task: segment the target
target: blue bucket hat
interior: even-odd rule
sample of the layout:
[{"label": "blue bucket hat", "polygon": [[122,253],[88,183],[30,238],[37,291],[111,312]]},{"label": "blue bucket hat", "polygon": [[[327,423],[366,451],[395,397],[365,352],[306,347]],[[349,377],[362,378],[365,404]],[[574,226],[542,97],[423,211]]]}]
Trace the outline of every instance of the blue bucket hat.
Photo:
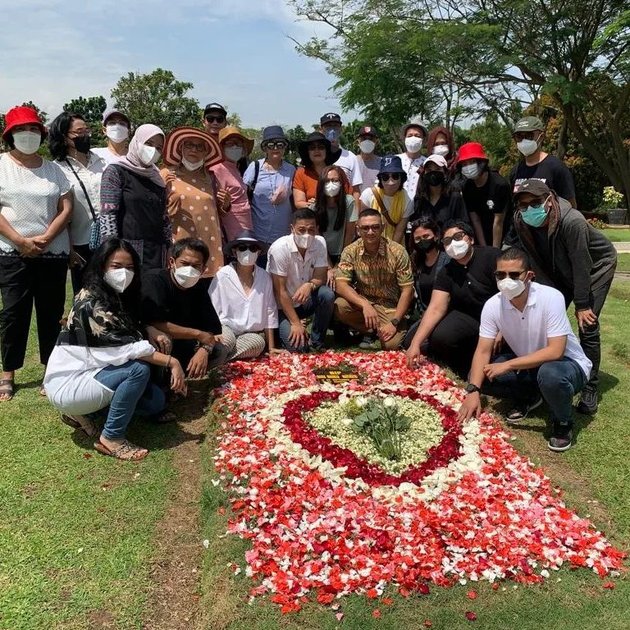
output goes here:
[{"label": "blue bucket hat", "polygon": [[273,125],[274,126],[269,126],[263,129],[262,139],[261,144],[261,148],[267,141],[274,141],[283,140],[288,143],[288,140],[281,126]]},{"label": "blue bucket hat", "polygon": [[386,155],[381,158],[380,167],[378,174],[379,178],[383,173],[399,173],[401,176],[401,182],[404,183],[407,179],[407,174],[403,168],[401,160],[398,155]]}]

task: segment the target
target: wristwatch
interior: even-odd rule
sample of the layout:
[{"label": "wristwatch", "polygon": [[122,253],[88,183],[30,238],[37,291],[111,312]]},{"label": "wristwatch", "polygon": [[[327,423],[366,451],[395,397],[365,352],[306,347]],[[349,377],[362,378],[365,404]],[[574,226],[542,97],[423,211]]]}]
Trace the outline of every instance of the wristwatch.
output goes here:
[{"label": "wristwatch", "polygon": [[398,318],[394,318],[390,320],[392,325],[393,325],[397,328],[400,323],[400,321]]},{"label": "wristwatch", "polygon": [[480,387],[477,386],[471,383],[470,383],[465,387],[465,391],[468,393],[480,392],[481,391]]}]

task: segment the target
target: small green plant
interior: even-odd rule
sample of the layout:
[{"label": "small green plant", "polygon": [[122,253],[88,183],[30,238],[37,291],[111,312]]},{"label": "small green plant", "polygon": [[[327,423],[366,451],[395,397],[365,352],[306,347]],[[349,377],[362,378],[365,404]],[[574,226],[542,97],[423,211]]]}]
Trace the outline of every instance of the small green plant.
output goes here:
[{"label": "small green plant", "polygon": [[356,430],[369,436],[373,441],[378,452],[387,459],[395,461],[399,460],[401,455],[401,432],[408,430],[411,424],[411,420],[400,412],[392,396],[381,399],[369,399],[363,406],[361,401],[350,401],[348,405],[353,403],[361,408],[361,412],[353,418],[353,425]]},{"label": "small green plant", "polygon": [[620,207],[623,200],[623,194],[619,192],[612,186],[607,186],[609,187],[604,187],[603,192],[602,203],[601,208],[605,210],[615,209]]}]

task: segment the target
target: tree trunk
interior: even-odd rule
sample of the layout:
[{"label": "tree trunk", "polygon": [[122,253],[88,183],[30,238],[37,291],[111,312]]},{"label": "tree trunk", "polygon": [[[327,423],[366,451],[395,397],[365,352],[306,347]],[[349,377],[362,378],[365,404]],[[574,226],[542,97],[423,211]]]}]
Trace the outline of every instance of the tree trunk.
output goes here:
[{"label": "tree trunk", "polygon": [[557,157],[561,160],[563,160],[567,150],[569,136],[568,129],[568,123],[566,117],[563,117],[561,126],[559,130],[558,136],[557,151]]}]

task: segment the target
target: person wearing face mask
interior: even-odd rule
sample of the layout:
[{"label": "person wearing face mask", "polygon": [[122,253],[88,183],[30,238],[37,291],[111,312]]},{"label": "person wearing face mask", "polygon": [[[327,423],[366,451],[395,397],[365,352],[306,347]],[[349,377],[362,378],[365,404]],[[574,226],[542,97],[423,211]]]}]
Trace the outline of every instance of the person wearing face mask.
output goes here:
[{"label": "person wearing face mask", "polygon": [[407,192],[412,199],[415,197],[418,186],[419,176],[419,170],[422,166],[426,158],[421,153],[423,145],[427,135],[427,130],[425,126],[419,123],[409,123],[403,127],[401,134],[402,141],[404,145],[405,151],[397,156],[400,157],[403,169],[407,176],[404,187]]},{"label": "person wearing face mask", "polygon": [[221,225],[227,240],[231,241],[244,230],[252,230],[251,208],[248,196],[248,190],[241,175],[238,164],[243,158],[247,158],[253,149],[254,141],[245,137],[237,127],[226,126],[219,133],[219,145],[223,154],[223,161],[211,167],[211,171],[216,179],[219,188],[226,191],[229,196],[231,202],[228,210],[220,215]]},{"label": "person wearing face mask", "polygon": [[[505,417],[508,423],[517,425],[534,409],[545,401],[550,409],[551,435],[547,446],[554,452],[566,451],[571,447],[573,435],[573,398],[587,383],[593,365],[578,343],[566,313],[563,296],[555,289],[533,281],[534,276],[527,254],[518,248],[509,248],[498,257],[495,275],[499,293],[489,299],[484,306],[481,317],[478,343],[472,362],[466,396],[459,410],[459,420],[466,420],[481,413],[480,392],[514,400],[514,409]],[[512,351],[493,357],[494,342],[500,334]]]},{"label": "person wearing face mask", "polygon": [[143,320],[169,337],[172,342],[172,354],[184,366],[188,378],[201,378],[207,375],[208,371],[225,363],[228,351],[221,341],[221,323],[208,294],[208,283],[200,282],[210,258],[210,252],[205,242],[197,238],[188,237],[175,242],[171,248],[168,269],[157,269],[143,275],[142,298],[142,312]]},{"label": "person wearing face mask", "polygon": [[376,184],[381,161],[381,156],[375,154],[374,152],[378,144],[378,134],[375,128],[371,126],[364,126],[359,131],[357,135],[357,142],[359,149],[359,153],[357,157],[362,178],[361,193]]},{"label": "person wearing face mask", "polygon": [[93,249],[98,246],[98,216],[100,212],[100,191],[101,177],[107,163],[91,151],[91,137],[89,128],[82,116],[64,111],[50,124],[48,141],[51,155],[64,172],[73,188],[73,213],[69,228],[71,247],[70,265],[73,290],[76,295],[82,285],[82,279],[85,268],[91,257]]},{"label": "person wearing face mask", "polygon": [[57,164],[42,158],[37,152],[47,133],[36,111],[28,106],[19,106],[7,111],[2,138],[10,150],[0,155],[0,292],[2,299],[0,314],[0,350],[2,361],[2,374],[0,378],[0,402],[7,401],[13,397],[15,371],[23,366],[28,339],[33,304],[36,309],[40,359],[45,366],[58,336],[65,300],[65,287],[70,247],[67,225],[72,215],[72,186]]},{"label": "person wearing face mask", "polygon": [[[549,154],[543,150],[543,144],[545,137],[545,127],[541,119],[535,116],[527,116],[518,120],[514,127],[512,136],[522,158],[512,169],[508,177],[512,192],[515,192],[521,183],[528,179],[538,179],[544,182],[560,196],[568,201],[572,207],[577,208],[574,179],[571,172],[564,162],[555,156]],[[509,246],[518,244],[513,226],[513,213],[507,213],[504,227],[505,241]]]},{"label": "person wearing face mask", "polygon": [[122,112],[116,109],[109,109],[104,112],[102,120],[102,132],[107,139],[107,147],[93,148],[92,152],[103,160],[107,164],[115,162],[127,154],[131,126],[129,118]]},{"label": "person wearing face mask", "polygon": [[[170,371],[170,389],[179,394],[186,395],[186,386],[182,367],[176,358],[158,351],[145,339],[141,325],[140,300],[141,296],[140,261],[135,249],[126,241],[113,237],[104,242],[94,253],[85,274],[83,287],[76,296],[66,324],[60,333],[47,368],[44,383],[48,399],[62,414],[62,421],[96,439],[94,446],[99,452],[118,459],[138,461],[148,455],[147,449],[134,445],[126,439],[126,430],[134,415],[148,416],[160,421],[165,405],[165,396],[161,389],[151,382],[150,364]],[[105,421],[101,431],[100,418],[104,413]]]},{"label": "person wearing face mask", "polygon": [[418,189],[415,194],[415,207],[413,219],[423,216],[431,216],[442,227],[450,221],[458,221],[471,222],[461,193],[451,188],[449,184],[449,169],[445,158],[438,155],[430,155],[425,161],[420,170],[422,176],[418,182]]},{"label": "person wearing face mask", "polygon": [[139,254],[144,271],[165,267],[167,253],[172,241],[172,231],[171,224],[167,211],[166,185],[156,164],[160,160],[164,144],[164,134],[159,127],[149,124],[143,124],[137,129],[130,143],[127,155],[117,162],[109,164],[103,173],[101,181],[101,211],[99,216],[100,236],[101,240],[115,236],[129,241]]},{"label": "person wearing face mask", "polygon": [[408,218],[413,215],[414,207],[413,200],[408,194],[404,187],[407,175],[403,169],[400,157],[395,155],[389,155],[382,158],[377,178],[377,185],[363,191],[360,198],[361,209],[370,208],[377,210],[381,213],[384,219],[384,230],[383,235],[387,238],[402,245]]},{"label": "person wearing face mask", "polygon": [[213,137],[201,130],[191,127],[178,127],[168,134],[164,147],[164,159],[165,167],[160,172],[166,184],[167,207],[175,241],[190,237],[201,239],[208,247],[210,256],[203,282],[207,290],[211,278],[224,263],[221,223],[221,217],[229,213],[218,199],[218,188],[214,174],[208,170],[223,161],[221,149]]},{"label": "person wearing face mask", "polygon": [[583,391],[577,408],[580,413],[591,415],[597,412],[598,404],[599,369],[601,358],[600,325],[599,318],[614,277],[617,261],[617,254],[614,246],[603,233],[589,224],[581,213],[540,180],[530,179],[521,183],[516,190],[514,224],[517,236],[532,260],[538,281],[555,287],[564,295],[566,306],[573,302],[578,325],[580,342],[584,351],[593,364],[590,379]]},{"label": "person wearing face mask", "polygon": [[427,155],[438,155],[445,158],[449,170],[449,174],[453,173],[457,156],[457,153],[452,133],[447,127],[439,126],[429,130],[427,141]]},{"label": "person wearing face mask", "polygon": [[430,301],[407,351],[407,362],[410,367],[416,366],[424,353],[445,364],[461,377],[466,378],[477,343],[480,317],[484,303],[497,292],[494,274],[496,263],[500,250],[492,247],[474,247],[474,231],[468,223],[453,221],[443,227],[442,244],[446,253],[451,259],[436,275]]},{"label": "person wearing face mask", "polygon": [[418,320],[411,326],[402,343],[403,348],[408,349],[415,334],[420,324],[421,319],[429,304],[437,273],[449,262],[450,258],[441,248],[441,233],[439,225],[430,217],[421,217],[411,224],[407,250],[409,251],[413,274],[416,299],[416,311],[419,316]]},{"label": "person wearing face mask", "polygon": [[464,182],[462,189],[463,199],[475,232],[476,243],[482,246],[491,245],[500,249],[503,239],[503,229],[506,213],[511,212],[512,195],[509,182],[497,172],[489,168],[489,160],[482,145],[476,142],[469,142],[460,147],[456,163],[458,172],[462,175]]},{"label": "person wearing face mask", "polygon": [[[298,153],[302,164],[296,171],[293,182],[293,195],[296,208],[314,208],[316,193],[321,174],[327,166],[332,165],[334,161],[330,142],[321,132],[313,132],[298,144]],[[348,182],[348,192],[352,191]]]},{"label": "person wearing face mask", "polygon": [[339,114],[331,112],[323,115],[320,119],[320,132],[330,141],[331,145],[334,164],[343,168],[352,188],[352,193],[357,203],[360,193],[362,185],[362,175],[356,155],[352,152],[342,147],[340,143],[342,132],[342,122]]},{"label": "person wearing face mask", "polygon": [[269,354],[276,353],[274,334],[278,326],[278,315],[271,277],[265,270],[255,264],[263,245],[256,240],[251,231],[245,230],[226,245],[226,255],[231,256],[236,260],[219,269],[210,286],[209,293],[222,325],[221,338],[228,351],[227,360],[241,360],[255,358],[262,354],[267,346]]},{"label": "person wearing face mask", "polygon": [[[291,352],[319,351],[324,349],[326,334],[332,317],[335,297],[333,292],[327,285],[327,275],[328,265],[326,243],[322,236],[317,235],[316,213],[309,209],[299,209],[292,215],[291,234],[281,237],[273,243],[268,253],[267,271],[271,274],[276,299],[279,309],[279,335],[283,347]],[[312,318],[310,336],[306,329],[306,318]]]}]

